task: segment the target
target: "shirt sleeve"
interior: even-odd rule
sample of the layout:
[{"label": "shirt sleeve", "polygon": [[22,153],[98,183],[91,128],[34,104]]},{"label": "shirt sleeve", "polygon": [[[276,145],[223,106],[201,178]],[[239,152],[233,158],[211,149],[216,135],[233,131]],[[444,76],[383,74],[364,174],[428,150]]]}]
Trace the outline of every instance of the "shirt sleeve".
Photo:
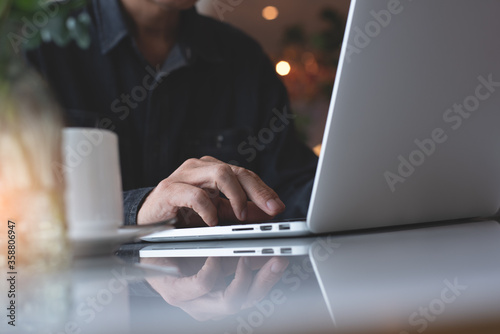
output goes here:
[{"label": "shirt sleeve", "polygon": [[143,188],[126,191],[123,192],[124,216],[124,225],[137,225],[137,216],[140,208],[146,198],[149,194],[155,187],[149,187],[147,188]]}]

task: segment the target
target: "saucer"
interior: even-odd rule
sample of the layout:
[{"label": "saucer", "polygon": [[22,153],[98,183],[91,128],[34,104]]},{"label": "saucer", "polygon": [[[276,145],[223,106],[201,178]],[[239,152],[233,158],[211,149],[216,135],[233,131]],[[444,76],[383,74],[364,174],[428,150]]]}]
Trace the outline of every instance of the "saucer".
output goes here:
[{"label": "saucer", "polygon": [[129,226],[120,228],[116,230],[102,231],[97,233],[93,231],[86,232],[81,232],[77,234],[73,233],[69,233],[68,236],[71,248],[75,257],[110,255],[122,244],[132,242],[140,238],[149,234],[174,228],[173,225],[165,225],[139,226]]}]

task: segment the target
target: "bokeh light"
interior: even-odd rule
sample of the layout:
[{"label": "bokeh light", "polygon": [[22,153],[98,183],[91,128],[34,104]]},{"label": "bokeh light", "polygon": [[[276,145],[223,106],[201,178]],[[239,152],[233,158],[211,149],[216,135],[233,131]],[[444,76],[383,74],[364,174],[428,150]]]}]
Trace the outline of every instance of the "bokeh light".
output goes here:
[{"label": "bokeh light", "polygon": [[273,6],[266,6],[262,11],[262,17],[267,20],[273,20],[277,18],[279,14],[279,12],[277,8]]},{"label": "bokeh light", "polygon": [[291,67],[289,63],[285,61],[281,61],[276,64],[276,71],[279,75],[284,76],[288,75],[291,69]]}]

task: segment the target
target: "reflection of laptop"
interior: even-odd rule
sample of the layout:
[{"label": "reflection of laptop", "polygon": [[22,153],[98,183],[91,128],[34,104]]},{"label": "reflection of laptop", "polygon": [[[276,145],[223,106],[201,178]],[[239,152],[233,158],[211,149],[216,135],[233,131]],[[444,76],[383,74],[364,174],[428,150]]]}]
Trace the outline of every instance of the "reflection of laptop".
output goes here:
[{"label": "reflection of laptop", "polygon": [[141,258],[154,257],[198,257],[196,256],[211,257],[272,256],[299,256],[308,255],[311,242],[310,238],[288,238],[284,239],[274,239],[271,241],[267,239],[243,240],[209,241],[193,243],[179,243],[173,242],[150,245],[140,249],[139,253]]},{"label": "reflection of laptop", "polygon": [[270,237],[351,230],[493,215],[498,211],[500,200],[500,114],[497,109],[500,105],[500,48],[493,43],[500,31],[500,1],[404,1],[396,3],[385,0],[352,0],[320,158],[306,222],[288,222],[169,230],[145,237],[147,241],[229,238]]},{"label": "reflection of laptop", "polygon": [[[425,310],[430,312],[429,332],[445,333],[440,326],[460,327],[467,324],[494,322],[498,325],[500,308],[500,268],[497,263],[500,253],[500,224],[496,221],[483,221],[472,223],[443,225],[407,230],[332,236],[328,235],[305,238],[290,238],[259,240],[213,241],[190,243],[160,243],[146,246],[139,250],[140,258],[158,257],[163,258],[202,258],[212,256],[228,257],[243,256],[282,256],[281,249],[295,249],[286,256],[303,256],[311,261],[296,261],[303,273],[312,267],[333,324],[325,319],[320,323],[315,323],[314,329],[325,328],[321,333],[343,332],[378,333],[390,332],[396,333],[421,331],[426,315]],[[289,317],[299,316],[304,310],[305,300],[314,292],[304,287],[300,289],[289,288],[294,273],[300,272],[290,265],[276,288],[284,293],[290,307],[292,300],[296,303],[286,310]],[[315,313],[322,309],[319,300],[313,300]],[[264,249],[278,249],[274,254],[263,253]],[[263,333],[268,329],[262,326]]]},{"label": "reflection of laptop", "polygon": [[[497,263],[500,253],[500,225],[496,220],[476,223],[469,223],[383,233],[347,235],[332,238],[340,246],[329,256],[311,251],[311,260],[328,309],[338,331],[349,333],[423,333],[471,333],[487,332],[499,333],[500,315],[500,268]],[[492,324],[496,330],[478,330],[477,325],[485,329]]]}]

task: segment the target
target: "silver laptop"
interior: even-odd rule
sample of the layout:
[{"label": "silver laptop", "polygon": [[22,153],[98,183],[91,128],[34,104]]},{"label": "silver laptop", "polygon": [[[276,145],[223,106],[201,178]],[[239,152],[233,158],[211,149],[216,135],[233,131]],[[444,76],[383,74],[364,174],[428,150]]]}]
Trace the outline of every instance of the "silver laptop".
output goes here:
[{"label": "silver laptop", "polygon": [[498,213],[500,201],[500,44],[495,42],[500,32],[500,1],[448,0],[352,0],[320,157],[306,221],[179,229],[164,231],[142,238],[149,241],[292,236],[421,223],[475,217],[489,217]]}]

